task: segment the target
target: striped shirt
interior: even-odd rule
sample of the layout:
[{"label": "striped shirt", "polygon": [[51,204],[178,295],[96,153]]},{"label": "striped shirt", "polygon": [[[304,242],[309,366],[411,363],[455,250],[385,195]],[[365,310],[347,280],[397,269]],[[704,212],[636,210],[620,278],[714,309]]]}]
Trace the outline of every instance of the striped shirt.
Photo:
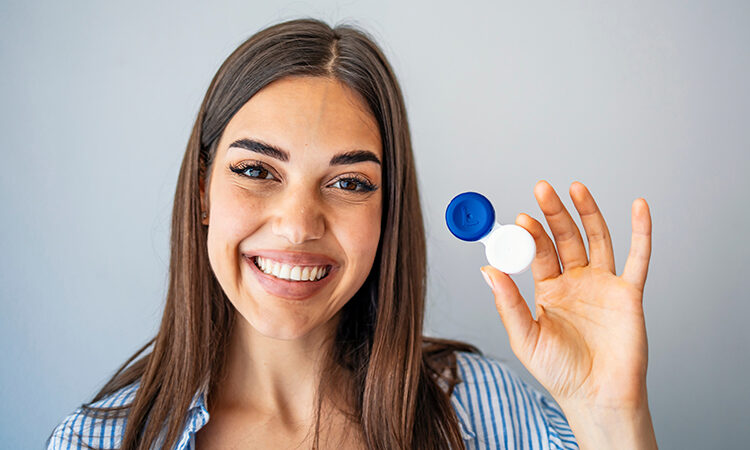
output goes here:
[{"label": "striped shirt", "polygon": [[[457,417],[462,437],[467,449],[579,449],[563,412],[553,401],[527,384],[502,363],[490,358],[471,353],[457,352],[457,366],[462,382],[456,385],[451,397],[451,402]],[[66,450],[87,448],[86,445],[101,449],[115,449],[119,447],[127,418],[103,419],[88,416],[79,408],[63,420],[55,429],[48,443],[48,449]],[[195,450],[195,433],[209,421],[209,415],[206,405],[206,388],[197,391],[189,408],[186,422],[176,445],[175,450]],[[93,404],[98,407],[122,406],[132,402],[139,384],[136,382],[117,391]]]}]

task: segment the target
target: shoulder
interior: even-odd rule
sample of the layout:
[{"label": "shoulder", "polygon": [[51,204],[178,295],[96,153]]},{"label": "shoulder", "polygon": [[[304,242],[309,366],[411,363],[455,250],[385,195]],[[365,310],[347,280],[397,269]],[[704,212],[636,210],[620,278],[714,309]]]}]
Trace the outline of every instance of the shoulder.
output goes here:
[{"label": "shoulder", "polygon": [[[99,449],[111,449],[118,448],[124,431],[126,419],[126,412],[105,414],[96,412],[82,406],[64,418],[53,431],[47,443],[47,450],[93,447]],[[123,407],[131,404],[135,396],[139,383],[135,382],[116,391],[88,406],[92,408],[106,408]]]},{"label": "shoulder", "polygon": [[492,358],[468,352],[456,352],[456,365],[461,382],[457,384],[451,397],[451,401],[457,414],[465,439],[475,440],[482,447],[495,445],[500,448],[578,449],[578,446],[562,411],[553,400],[529,385],[503,363]]}]

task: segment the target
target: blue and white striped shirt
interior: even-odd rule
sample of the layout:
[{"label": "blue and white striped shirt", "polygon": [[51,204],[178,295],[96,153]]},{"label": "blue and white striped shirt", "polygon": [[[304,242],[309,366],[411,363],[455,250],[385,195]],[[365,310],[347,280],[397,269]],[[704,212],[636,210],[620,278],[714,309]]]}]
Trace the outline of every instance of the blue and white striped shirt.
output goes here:
[{"label": "blue and white striped shirt", "polygon": [[[579,449],[565,416],[557,405],[541,393],[528,385],[502,363],[490,358],[470,353],[457,352],[457,366],[462,382],[456,385],[451,397],[451,402],[457,417],[462,437],[468,450],[475,449]],[[55,429],[49,442],[48,449],[65,450],[86,448],[85,444],[102,449],[114,449],[119,447],[125,427],[125,418],[105,420],[88,416],[79,408],[60,423]],[[186,423],[176,446],[175,450],[194,450],[196,432],[208,422],[209,414],[206,405],[206,389],[198,389],[190,406]],[[139,383],[135,382],[97,402],[92,406],[107,407],[127,405],[133,401]]]}]

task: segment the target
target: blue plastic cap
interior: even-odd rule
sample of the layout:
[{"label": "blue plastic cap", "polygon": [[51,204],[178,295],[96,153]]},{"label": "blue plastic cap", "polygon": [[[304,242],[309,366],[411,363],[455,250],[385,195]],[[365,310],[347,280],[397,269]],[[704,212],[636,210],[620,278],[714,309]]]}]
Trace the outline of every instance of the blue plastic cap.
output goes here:
[{"label": "blue plastic cap", "polygon": [[489,200],[481,194],[474,192],[466,192],[458,195],[452,199],[447,208],[446,213],[446,222],[449,229],[453,235],[462,240],[467,241],[475,241],[480,239],[489,233],[493,227],[495,222],[495,212],[493,207]]}]

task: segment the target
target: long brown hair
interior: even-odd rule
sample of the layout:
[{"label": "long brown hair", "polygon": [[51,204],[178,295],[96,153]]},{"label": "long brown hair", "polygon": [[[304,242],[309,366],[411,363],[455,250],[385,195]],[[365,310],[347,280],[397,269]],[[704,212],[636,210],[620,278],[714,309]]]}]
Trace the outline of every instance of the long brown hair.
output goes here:
[{"label": "long brown hair", "polygon": [[[449,397],[457,380],[454,351],[478,351],[473,346],[454,341],[423,337],[426,255],[424,232],[408,123],[402,93],[393,71],[381,50],[367,33],[347,24],[332,27],[315,19],[297,19],[270,26],[247,39],[223,63],[210,84],[190,136],[178,178],[173,209],[168,291],[164,313],[157,335],[127,361],[84,409],[91,414],[128,416],[122,443],[122,449],[149,449],[164,431],[164,447],[172,448],[180,434],[185,415],[196,391],[207,384],[210,391],[221,377],[227,345],[236,312],[213,274],[207,254],[207,227],[201,224],[200,184],[207,180],[221,133],[236,111],[264,86],[285,76],[310,76],[335,78],[357,92],[369,107],[379,125],[383,150],[383,207],[381,233],[377,254],[368,278],[354,297],[343,307],[328,370],[346,369],[350,380],[348,397],[354,400],[352,418],[359,427],[368,449],[424,448],[464,448]],[[133,403],[119,408],[96,408],[91,405],[135,381],[140,381]],[[328,377],[323,377],[318,390],[334,389]],[[152,352],[135,359],[153,343]],[[317,442],[319,417],[314,430]]]}]

